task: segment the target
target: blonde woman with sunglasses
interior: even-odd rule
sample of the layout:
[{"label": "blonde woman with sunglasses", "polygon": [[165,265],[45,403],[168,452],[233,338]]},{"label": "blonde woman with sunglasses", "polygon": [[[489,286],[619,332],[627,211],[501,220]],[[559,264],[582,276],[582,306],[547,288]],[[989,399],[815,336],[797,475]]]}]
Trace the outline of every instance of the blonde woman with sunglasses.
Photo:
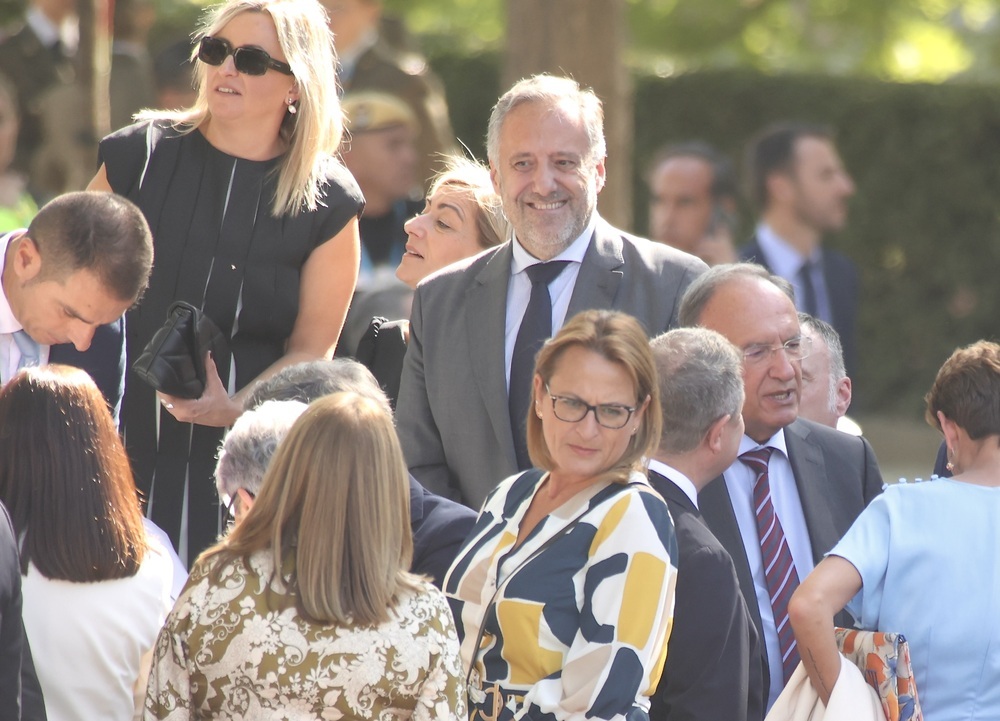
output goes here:
[{"label": "blonde woman with sunglasses", "polygon": [[336,157],[342,136],[342,115],[336,93],[335,58],[325,11],[316,0],[232,0],[208,9],[194,49],[198,95],[192,108],[139,114],[139,122],[107,137],[101,143],[100,169],[89,187],[125,194],[142,208],[154,233],[156,262],[146,297],[128,316],[128,354],[135,359],[165,319],[168,305],[180,299],[202,308],[229,339],[231,354],[206,358],[207,382],[202,397],[188,400],[159,394],[137,381],[128,384],[123,413],[127,443],[140,487],[152,501],[150,516],[170,534],[182,555],[192,559],[217,537],[219,515],[211,481],[215,453],[224,429],[239,416],[244,388],[288,365],[330,356],[337,343],[357,277],[359,259],[358,220],[364,200],[353,178]]}]

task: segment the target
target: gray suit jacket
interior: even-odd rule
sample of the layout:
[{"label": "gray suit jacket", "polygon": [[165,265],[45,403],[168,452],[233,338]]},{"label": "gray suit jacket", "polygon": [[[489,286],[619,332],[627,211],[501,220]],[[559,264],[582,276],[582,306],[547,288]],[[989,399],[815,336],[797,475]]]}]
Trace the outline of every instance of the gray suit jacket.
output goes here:
[{"label": "gray suit jacket", "polygon": [[[800,418],[785,428],[786,447],[802,505],[815,564],[836,544],[871,500],[881,492],[883,483],[874,453],[868,441]],[[699,493],[699,507],[711,530],[732,557],[744,598],[760,637],[764,639],[760,613],[748,560],[725,480],[720,475]],[[768,696],[768,675],[765,656],[764,699]],[[849,618],[839,618],[840,625],[851,625]]]},{"label": "gray suit jacket", "polygon": [[[488,493],[502,480],[517,471],[508,406],[504,352],[506,301],[513,251],[509,243],[447,268],[423,282],[416,291],[411,317],[410,339],[404,364],[396,415],[398,431],[411,473],[430,490],[479,508]],[[595,233],[583,260],[567,313],[567,320],[581,311],[594,308],[620,310],[636,317],[651,336],[675,327],[681,295],[692,280],[707,268],[700,260],[672,248],[626,234],[599,219]]]}]

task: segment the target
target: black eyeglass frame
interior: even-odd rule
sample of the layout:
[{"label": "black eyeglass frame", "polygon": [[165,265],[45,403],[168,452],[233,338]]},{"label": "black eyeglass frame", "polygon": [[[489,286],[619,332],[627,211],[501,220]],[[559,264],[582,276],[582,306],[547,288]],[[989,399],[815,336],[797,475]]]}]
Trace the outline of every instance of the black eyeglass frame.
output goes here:
[{"label": "black eyeglass frame", "polygon": [[[211,36],[203,36],[199,44],[198,59],[208,65],[216,67],[221,66],[231,54],[234,59],[234,64],[238,72],[252,76],[260,76],[265,75],[268,69],[272,69],[289,76],[294,76],[292,69],[288,64],[273,58],[264,50],[259,48],[243,46],[234,48],[230,42],[224,39]],[[226,52],[221,58],[217,57],[220,49]]]},{"label": "black eyeglass frame", "polygon": [[[583,421],[586,417],[588,413],[593,412],[596,422],[604,428],[611,430],[619,430],[625,427],[628,423],[638,407],[631,407],[614,403],[591,405],[577,398],[563,396],[552,394],[547,383],[545,386],[547,394],[552,402],[553,413],[558,420],[568,423],[577,423]],[[556,409],[558,400],[569,401],[579,404],[585,408],[584,413],[578,418],[574,419],[562,418]],[[607,407],[627,411],[624,421],[618,426],[610,426],[601,421],[598,410],[603,407]]]}]

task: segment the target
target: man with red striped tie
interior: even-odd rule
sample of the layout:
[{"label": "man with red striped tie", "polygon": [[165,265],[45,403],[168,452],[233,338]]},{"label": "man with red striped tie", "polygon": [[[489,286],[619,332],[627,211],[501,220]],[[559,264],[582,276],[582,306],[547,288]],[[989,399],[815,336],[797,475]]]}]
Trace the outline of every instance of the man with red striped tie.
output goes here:
[{"label": "man with red striped tie", "polygon": [[[869,442],[798,418],[802,360],[810,353],[809,339],[801,333],[790,284],[756,264],[740,263],[713,267],[690,286],[682,301],[679,317],[682,326],[700,326],[720,332],[741,351],[746,396],[742,412],[745,428],[737,461],[701,492],[699,499],[704,519],[734,560],[741,588],[766,649],[765,695],[769,709],[800,660],[787,615],[787,602],[799,582],[839,539],[870,500],[882,490],[882,478]],[[837,620],[842,625],[850,625],[850,617]]]}]

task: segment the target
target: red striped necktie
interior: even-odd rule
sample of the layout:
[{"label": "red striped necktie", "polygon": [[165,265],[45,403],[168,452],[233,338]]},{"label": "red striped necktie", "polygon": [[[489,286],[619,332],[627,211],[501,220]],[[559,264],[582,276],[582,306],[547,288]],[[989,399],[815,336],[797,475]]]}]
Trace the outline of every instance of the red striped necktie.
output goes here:
[{"label": "red striped necktie", "polygon": [[799,579],[786,538],[772,502],[769,481],[768,465],[772,448],[761,448],[741,454],[740,459],[756,474],[753,495],[758,535],[760,541],[765,577],[781,653],[784,679],[787,683],[800,659],[794,635],[788,618],[788,601],[799,584]]}]

